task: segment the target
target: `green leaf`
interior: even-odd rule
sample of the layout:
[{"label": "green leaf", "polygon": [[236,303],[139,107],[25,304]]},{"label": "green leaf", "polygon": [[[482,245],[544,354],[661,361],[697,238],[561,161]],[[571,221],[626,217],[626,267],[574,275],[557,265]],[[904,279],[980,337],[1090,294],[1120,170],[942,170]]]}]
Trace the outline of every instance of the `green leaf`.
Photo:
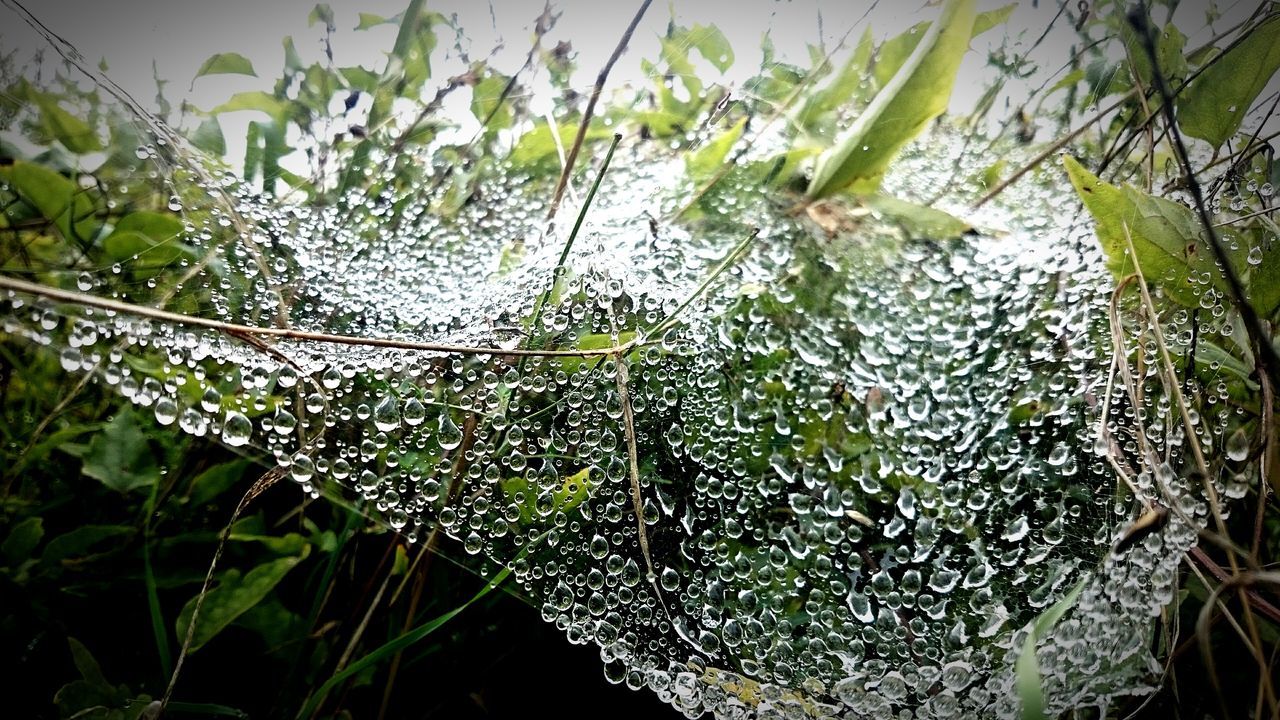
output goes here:
[{"label": "green leaf", "polygon": [[31,516],[12,526],[8,535],[0,546],[0,553],[9,567],[15,567],[31,557],[32,553],[40,542],[44,535],[43,522],[42,518],[38,516]]},{"label": "green leaf", "polygon": [[[557,156],[556,144],[547,123],[540,123],[520,138],[510,155],[510,160],[518,166],[532,164],[546,161]],[[569,149],[577,132],[577,124],[558,124],[557,130],[562,148]],[[608,129],[594,124],[588,128],[584,142],[610,137],[613,133]]]},{"label": "green leaf", "polygon": [[685,43],[697,49],[701,55],[721,72],[725,72],[734,63],[734,54],[730,44],[721,30],[715,24],[707,25],[696,24],[683,33],[677,35],[676,41]]},{"label": "green leaf", "polygon": [[973,230],[972,225],[944,211],[880,194],[861,197],[862,203],[884,219],[906,228],[913,238],[946,239],[957,237]]},{"label": "green leaf", "polygon": [[201,122],[192,134],[191,141],[194,146],[219,158],[226,154],[226,142],[217,118],[210,117]]},{"label": "green leaf", "polygon": [[74,664],[81,675],[82,679],[90,684],[110,688],[110,684],[105,678],[98,663],[87,648],[79,641],[71,636],[67,639]]},{"label": "green leaf", "polygon": [[[290,570],[306,556],[304,552],[303,556],[282,558],[257,566],[242,576],[238,570],[232,569],[223,574],[217,586],[210,590],[204,599],[196,625],[190,652],[195,652],[244,613],[258,604],[274,589]],[[176,623],[177,638],[185,638],[198,597],[194,597],[182,609]]]},{"label": "green leaf", "polygon": [[1006,23],[1018,6],[1016,2],[996,9],[979,13],[976,17],[973,25],[971,37],[976,37],[1002,24]]},{"label": "green leaf", "polygon": [[133,411],[128,409],[118,412],[102,431],[94,436],[83,457],[82,474],[98,480],[111,489],[123,493],[150,486],[160,478],[160,472],[146,437],[138,425]]},{"label": "green leaf", "polygon": [[83,525],[58,536],[49,541],[42,552],[41,561],[47,565],[57,565],[70,558],[83,557],[102,542],[131,535],[137,531],[134,527],[119,525]]},{"label": "green leaf", "polygon": [[1056,603],[1034,620],[1015,664],[1016,688],[1022,707],[1021,720],[1047,720],[1044,710],[1045,703],[1041,681],[1041,675],[1036,654],[1036,646],[1039,639],[1048,635],[1067,611],[1074,606],[1085,585],[1083,580]]},{"label": "green leaf", "polygon": [[378,76],[372,72],[360,66],[353,66],[339,68],[339,72],[346,81],[351,89],[360,90],[367,93],[373,93],[377,88],[379,81]]},{"label": "green leaf", "polygon": [[257,76],[250,60],[242,55],[233,52],[213,54],[203,63],[195,74],[195,78],[217,74],[233,74]]},{"label": "green leaf", "polygon": [[699,149],[685,156],[686,170],[691,179],[696,183],[700,183],[718,172],[728,159],[729,152],[742,136],[747,119],[745,116],[736,123]]},{"label": "green leaf", "polygon": [[1237,45],[1215,59],[1177,98],[1178,125],[1185,134],[1205,140],[1218,149],[1238,131],[1250,107],[1280,66],[1280,17],[1274,15],[1253,28]]},{"label": "green leaf", "polygon": [[1249,301],[1259,315],[1268,320],[1280,307],[1280,241],[1273,236],[1261,240],[1261,261],[1251,269],[1249,280]]},{"label": "green leaf", "polygon": [[[881,44],[876,53],[876,61],[871,74],[878,87],[884,87],[900,69],[918,46],[932,24],[929,20],[915,25],[902,33]],[[1003,7],[977,14],[974,20],[970,35],[972,39],[1006,22],[1016,8],[1018,3],[1012,3]]]},{"label": "green leaf", "polygon": [[870,26],[864,32],[856,48],[844,65],[830,80],[821,87],[807,94],[802,110],[797,114],[797,124],[803,127],[810,132],[815,132],[815,124],[825,116],[851,100],[862,100],[870,85],[866,81],[866,69],[873,51],[873,39]]},{"label": "green leaf", "polygon": [[39,108],[41,116],[41,127],[45,134],[61,143],[69,152],[81,154],[102,150],[102,144],[93,128],[87,123],[61,107],[56,98],[51,95],[29,88],[27,93],[30,100]]},{"label": "green leaf", "polygon": [[290,73],[295,73],[302,70],[305,66],[298,52],[292,36],[286,36],[282,42],[285,56],[284,65],[284,69]]},{"label": "green leaf", "polygon": [[318,22],[323,22],[329,27],[335,27],[335,21],[333,11],[328,4],[320,3],[315,6],[308,16],[308,26],[313,26]]},{"label": "green leaf", "polygon": [[288,108],[288,102],[263,91],[248,91],[234,94],[227,102],[217,106],[210,111],[210,115],[241,111],[260,111],[275,119],[282,119],[286,117]]},{"label": "green leaf", "polygon": [[192,479],[188,492],[188,500],[193,506],[200,507],[210,502],[232,487],[243,478],[246,471],[251,465],[250,461],[243,459],[238,459],[210,467]]},{"label": "green leaf", "polygon": [[167,266],[182,258],[194,255],[193,248],[177,240],[184,236],[183,223],[177,216],[142,210],[128,214],[118,222],[109,236],[103,240],[103,248],[110,260],[119,261],[136,259],[141,264],[149,266]]},{"label": "green leaf", "polygon": [[512,123],[512,114],[508,105],[499,106],[499,102],[509,80],[506,76],[490,71],[472,89],[473,95],[471,110],[476,119],[482,122],[489,120],[484,130],[487,135],[492,135],[502,129],[510,127]]},{"label": "green leaf", "polygon": [[1226,281],[1201,237],[1200,226],[1192,211],[1179,203],[1148,195],[1130,186],[1118,187],[1102,182],[1070,156],[1063,155],[1063,162],[1072,184],[1095,220],[1097,235],[1108,260],[1107,266],[1118,279],[1135,271],[1127,250],[1126,227],[1145,279],[1163,289],[1174,301],[1188,307],[1198,307],[1200,293],[1198,288],[1205,280],[1225,293],[1229,291]]},{"label": "green leaf", "polygon": [[504,568],[474,596],[461,605],[386,643],[375,650],[357,660],[325,681],[300,710],[296,717],[301,718],[311,717],[318,705],[323,702],[333,687],[354,675],[415,644],[447,623],[468,607],[488,594],[505,580],[510,573],[510,568]]},{"label": "green leaf", "polygon": [[961,61],[967,50],[975,15],[975,0],[947,0],[937,23],[932,25],[908,60],[847,130],[841,134],[835,145],[819,157],[807,195],[812,199],[825,197],[852,186],[855,192],[870,192],[876,189],[885,170],[903,146],[921,132],[928,123],[946,109]]},{"label": "green leaf", "polygon": [[94,203],[86,193],[78,188],[74,182],[48,167],[33,163],[16,161],[11,166],[0,166],[0,179],[8,183],[19,196],[33,207],[47,220],[53,223],[66,239],[85,241],[92,239],[96,232],[99,222],[93,217],[95,209]]},{"label": "green leaf", "polygon": [[384,17],[376,14],[364,12],[360,12],[358,25],[353,29],[362,31],[386,24],[396,24],[400,22],[401,16]]}]

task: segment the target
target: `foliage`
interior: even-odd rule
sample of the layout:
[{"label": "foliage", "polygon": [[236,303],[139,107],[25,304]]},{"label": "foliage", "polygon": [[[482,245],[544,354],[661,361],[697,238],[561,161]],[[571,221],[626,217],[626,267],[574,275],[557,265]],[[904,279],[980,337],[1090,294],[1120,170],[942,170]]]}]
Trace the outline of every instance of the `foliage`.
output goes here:
[{"label": "foliage", "polygon": [[[981,629],[980,653],[1010,645],[1023,718],[1044,717],[1064,693],[1036,653],[1057,632],[1081,632],[1071,609],[1107,600],[1075,578],[1097,566],[1115,571],[1121,552],[1046,569],[1001,558],[1013,577],[986,578],[989,567],[942,568],[930,579],[891,576],[895,529],[875,526],[875,508],[896,508],[960,546],[992,542],[974,513],[1024,512],[1046,538],[1068,517],[1101,538],[1111,522],[1070,513],[1088,505],[1081,486],[1046,472],[1030,490],[1002,492],[1009,506],[963,507],[900,447],[876,446],[876,426],[903,422],[885,411],[879,384],[855,398],[846,387],[804,387],[801,368],[858,359],[915,373],[913,358],[891,358],[875,332],[832,321],[860,309],[874,331],[877,298],[904,297],[955,313],[922,332],[920,316],[894,318],[939,345],[964,319],[961,302],[997,283],[959,250],[975,226],[924,201],[884,195],[880,185],[947,105],[972,37],[1006,21],[1015,6],[978,14],[972,0],[946,0],[938,19],[878,43],[869,29],[838,68],[816,47],[808,69],[776,60],[766,35],[764,64],[740,99],[698,74],[698,62],[724,74],[737,57],[718,27],[668,25],[660,56],[640,61],[654,85],[633,97],[624,89],[583,132],[588,155],[620,129],[636,139],[636,155],[658,162],[672,146],[690,196],[678,231],[718,239],[737,229],[734,203],[766,185],[815,224],[788,239],[788,267],[767,286],[740,284],[714,325],[724,343],[745,349],[709,371],[711,354],[683,346],[674,319],[743,254],[707,244],[696,251],[723,261],[684,303],[616,308],[558,262],[531,315],[513,318],[508,352],[530,346],[599,353],[511,362],[514,381],[469,358],[427,367],[430,384],[385,371],[335,379],[379,428],[430,427],[411,452],[400,454],[346,426],[318,430],[330,442],[349,441],[390,477],[462,474],[472,441],[508,462],[491,480],[506,524],[491,537],[453,527],[454,541],[405,517],[370,474],[340,488],[310,483],[318,463],[280,438],[309,438],[312,377],[287,364],[206,372],[196,347],[160,347],[107,359],[69,322],[71,343],[0,342],[4,453],[0,633],[29,714],[137,719],[156,708],[181,658],[191,663],[170,707],[176,715],[339,717],[394,708],[391,690],[467,667],[451,655],[532,613],[497,590],[509,574],[528,583],[557,561],[549,549],[580,530],[605,488],[634,481],[640,538],[649,525],[665,568],[619,559],[612,588],[693,576],[713,607],[764,602],[769,631],[712,616],[701,629],[672,622],[665,633],[721,664],[680,671],[678,682],[701,683],[759,709],[764,697],[765,658],[822,651],[752,644],[743,634],[806,629],[832,610],[799,591],[799,566],[819,572],[854,545],[870,559],[832,606],[866,624],[914,634],[921,628],[890,613],[885,583],[946,588],[955,605],[983,612],[994,588],[1031,599]],[[273,90],[241,92],[207,110],[185,107],[182,131],[154,144],[135,114],[60,75],[46,87],[4,76],[4,97],[18,99],[2,126],[32,151],[0,143],[0,250],[5,275],[207,318],[270,324],[272,294],[308,309],[302,263],[281,248],[275,225],[216,209],[200,194],[211,187],[231,205],[261,192],[373,228],[474,222],[495,176],[538,190],[555,178],[583,119],[568,50],[540,47],[554,17],[538,18],[534,52],[559,93],[553,120],[532,117],[521,97],[526,77],[477,60],[459,77],[432,78],[441,37],[453,21],[415,0],[392,19],[360,13],[357,30],[395,24],[396,38],[384,67],[335,67],[332,56],[307,64],[289,37]],[[1063,93],[1066,120],[1119,97],[1117,118],[1079,146],[1093,169],[1064,156],[1067,175],[1094,221],[1106,264],[1121,288],[1140,267],[1158,302],[1117,301],[1117,362],[1129,372],[1102,450],[1072,446],[1061,456],[1140,470],[1141,498],[1116,485],[1114,502],[1124,512],[1162,502],[1203,519],[1198,489],[1151,493],[1151,484],[1194,479],[1185,442],[1205,442],[1208,473],[1228,499],[1255,498],[1257,522],[1233,512],[1216,532],[1253,538],[1248,560],[1265,567],[1280,540],[1266,483],[1276,484],[1274,404],[1255,341],[1230,302],[1232,273],[1265,322],[1280,311],[1280,247],[1268,207],[1277,165],[1243,123],[1276,69],[1276,17],[1262,13],[1221,46],[1192,50],[1170,22],[1149,55],[1116,4],[1101,2],[1076,27],[1085,40],[1099,32],[1128,55],[1122,66],[1094,42],[1047,94]],[[560,432],[579,433],[581,388],[565,399],[520,377],[528,362],[570,379],[625,378],[630,363],[652,397],[673,377],[687,378],[719,406],[661,405],[628,428],[629,452],[576,458]],[[1227,205],[1229,269],[1217,264],[1202,223],[1180,194],[1154,191],[1158,140],[1133,158],[1140,126],[1157,127],[1157,79],[1177,87],[1177,131],[1207,142],[1214,158],[1240,138],[1208,201]],[[1098,402],[1095,391],[1071,394],[1062,357],[1048,354],[989,409],[991,447],[1076,445],[1080,402]],[[1005,329],[1024,300],[1041,312],[975,362],[945,367],[957,378],[1033,354],[1068,308],[1013,287],[981,322]],[[725,534],[690,504],[680,523],[707,557],[734,558],[706,574],[661,523],[694,490],[724,498]],[[1200,614],[1229,562],[1200,553],[1211,581],[1182,579],[1167,615]],[[442,545],[481,557],[515,537],[529,541],[505,568],[470,559],[486,583],[431,560]],[[858,685],[813,688],[798,681],[778,700],[806,713],[824,693],[852,705],[873,696]],[[730,503],[741,489],[701,470],[708,466],[759,479],[770,507]],[[453,91],[470,91],[475,137],[458,139],[441,103]],[[285,468],[309,495],[249,491],[265,466]],[[929,279],[960,269],[945,298],[897,283],[888,267],[911,279],[915,264]],[[243,159],[227,159],[222,116],[251,112]],[[519,283],[528,251],[524,237],[503,247],[490,270]],[[767,488],[784,452],[804,471],[809,494]],[[477,431],[477,411],[449,404],[461,394],[483,398],[486,423],[518,406],[523,423]],[[195,73],[257,75],[246,57],[219,52]],[[549,619],[577,604],[570,589],[531,599]],[[1182,394],[1209,426],[1182,427],[1172,413]],[[1276,619],[1264,613],[1250,643],[1274,650]],[[329,40],[339,16],[322,3],[307,18]],[[619,657],[604,657],[609,681],[641,686]],[[521,435],[551,428],[536,470]],[[359,315],[327,306],[329,327],[364,328]],[[1156,546],[1174,533],[1142,527],[1124,540]],[[236,216],[243,245],[207,245]],[[996,187],[1008,164],[1000,160],[966,190]],[[610,395],[603,416],[631,424],[630,409]],[[442,528],[457,490],[434,488]],[[235,183],[201,172],[227,162],[240,165]],[[742,443],[721,457],[710,456],[730,428]],[[870,213],[902,235],[888,240],[861,218]],[[268,453],[247,446],[248,435],[269,426]],[[726,601],[725,583],[746,578],[758,584]],[[244,667],[237,688],[220,687],[225,667]],[[1179,661],[1168,622],[1158,651]],[[182,162],[190,147],[211,155],[211,165]],[[214,554],[225,553],[207,590],[201,586]],[[586,682],[543,662],[559,684]],[[1124,181],[1147,163],[1145,191]],[[292,153],[306,156],[307,175],[290,172]],[[968,642],[963,617],[945,642]],[[583,571],[578,589],[606,582]],[[773,538],[741,530],[783,526]],[[834,632],[811,647],[851,641]],[[1021,61],[992,56],[1016,76]],[[1214,629],[1214,649],[1237,641]],[[915,536],[927,556],[939,539]],[[407,246],[404,263],[432,251]],[[930,415],[913,397],[908,417]],[[227,421],[212,428],[196,408]],[[600,327],[599,314],[630,323]],[[757,143],[775,118],[784,126]],[[1204,704],[1208,686],[1189,689]]]}]

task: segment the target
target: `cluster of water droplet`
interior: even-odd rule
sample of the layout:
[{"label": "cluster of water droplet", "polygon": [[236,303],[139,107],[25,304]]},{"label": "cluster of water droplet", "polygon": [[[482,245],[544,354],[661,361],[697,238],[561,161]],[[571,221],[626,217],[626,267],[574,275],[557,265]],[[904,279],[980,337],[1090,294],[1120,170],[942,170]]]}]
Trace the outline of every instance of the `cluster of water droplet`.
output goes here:
[{"label": "cluster of water droplet", "polygon": [[[1111,285],[1091,234],[1062,187],[1018,190],[983,218],[1006,229],[949,239],[918,238],[873,222],[835,238],[795,218],[759,187],[732,187],[695,223],[650,222],[680,205],[669,161],[638,152],[613,168],[564,269],[552,272],[570,223],[542,226],[544,184],[500,172],[455,219],[432,214],[428,199],[405,201],[387,222],[385,198],[358,203],[343,213],[272,202],[202,172],[172,174],[195,258],[158,283],[129,270],[80,274],[74,288],[227,322],[374,338],[486,347],[485,352],[343,345],[303,338],[261,337],[10,293],[2,297],[4,332],[56,350],[67,372],[89,372],[165,424],[279,463],[307,493],[342,488],[412,539],[438,525],[468,552],[502,561],[570,641],[597,643],[609,679],[652,691],[691,716],[962,717],[1015,714],[1012,667],[1028,623],[1080,582],[1086,584],[1075,611],[1040,643],[1040,665],[1054,706],[1079,706],[1142,688],[1152,674],[1145,626],[1174,587],[1174,566],[1195,532],[1180,516],[1121,557],[1108,551],[1131,506],[1095,441],[1111,360],[1105,302]],[[1115,399],[1108,432],[1126,458],[1174,457],[1184,446],[1173,410],[1153,374],[1143,400]],[[904,196],[928,194],[906,183],[946,183],[956,145],[940,134],[887,181]],[[1206,518],[1200,490],[1166,461],[1135,479],[1146,493],[1166,486],[1192,521]],[[752,248],[671,326],[654,333],[754,226],[761,231]],[[516,348],[610,347],[640,339],[615,355],[524,357]],[[634,516],[627,418],[633,412],[641,521]],[[1226,422],[1202,417],[1202,441],[1221,445]],[[556,284],[536,327],[528,322],[553,277]],[[1225,453],[1244,460],[1233,438]]]}]

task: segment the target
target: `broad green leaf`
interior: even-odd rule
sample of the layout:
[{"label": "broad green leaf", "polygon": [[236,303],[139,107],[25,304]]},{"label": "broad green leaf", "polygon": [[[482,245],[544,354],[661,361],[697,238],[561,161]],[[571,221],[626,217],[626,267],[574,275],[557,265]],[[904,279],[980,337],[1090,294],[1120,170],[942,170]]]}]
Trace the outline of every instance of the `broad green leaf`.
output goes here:
[{"label": "broad green leaf", "polygon": [[332,8],[327,4],[321,3],[314,6],[308,17],[308,25],[313,26],[318,22],[323,22],[327,27],[335,27],[335,20]]},{"label": "broad green leaf", "polygon": [[132,410],[122,410],[94,437],[82,457],[83,462],[82,469],[83,474],[98,480],[111,489],[123,493],[149,486],[159,480],[160,472],[146,437],[138,425]]},{"label": "broad green leaf", "polygon": [[385,24],[396,24],[400,22],[401,16],[384,17],[376,14],[364,12],[360,12],[358,25],[353,29],[358,30],[367,30]]},{"label": "broad green leaf", "polygon": [[807,194],[812,199],[822,198],[851,187],[857,193],[871,192],[876,189],[885,170],[903,146],[921,132],[926,124],[946,109],[961,61],[968,47],[975,15],[975,0],[947,0],[938,21],[932,25],[908,60],[847,130],[840,135],[835,145],[820,156]]},{"label": "broad green leaf", "polygon": [[[931,25],[928,20],[917,24],[895,37],[882,43],[876,53],[876,61],[871,74],[879,87],[884,87],[898,71],[917,47]],[[1003,7],[977,14],[974,20],[970,37],[974,38],[1006,22],[1016,8],[1018,3],[1012,3]]]},{"label": "broad green leaf", "polygon": [[243,613],[235,621],[235,625],[249,630],[261,637],[267,648],[276,648],[285,644],[305,637],[307,630],[306,619],[287,609],[278,599],[270,598]]},{"label": "broad green leaf", "polygon": [[161,266],[170,264],[185,256],[194,255],[192,248],[179,240],[184,234],[182,221],[173,215],[147,211],[135,211],[121,219],[108,237],[103,240],[103,249],[111,260],[116,261],[135,259],[143,265]]},{"label": "broad green leaf", "polygon": [[1034,620],[1015,664],[1016,690],[1021,703],[1021,720],[1047,720],[1044,709],[1045,703],[1040,670],[1036,653],[1036,647],[1038,640],[1048,635],[1068,610],[1075,605],[1085,583],[1081,581],[1065,596]]},{"label": "broad green leaf", "polygon": [[880,194],[861,197],[862,203],[884,219],[905,228],[913,238],[946,239],[957,237],[973,230],[972,225],[944,211]]},{"label": "broad green leaf", "polygon": [[1251,267],[1249,281],[1249,300],[1258,314],[1265,319],[1269,319],[1280,306],[1280,241],[1272,236],[1263,240],[1259,252],[1260,258],[1256,266]]},{"label": "broad green leaf", "polygon": [[284,67],[287,72],[297,72],[302,70],[305,66],[298,52],[292,36],[286,36],[282,42],[285,56]]},{"label": "broad green leaf", "polygon": [[[1169,83],[1174,86],[1187,76],[1188,64],[1184,54],[1186,38],[1176,26],[1170,23],[1156,36],[1156,51],[1160,69]],[[1120,35],[1126,49],[1128,64],[1144,87],[1151,87],[1153,83],[1152,67],[1149,55],[1141,38],[1131,24],[1126,21],[1120,23]]]},{"label": "broad green leaf", "polygon": [[488,120],[485,130],[486,134],[491,135],[502,129],[510,127],[512,123],[512,114],[509,106],[503,100],[501,105],[502,94],[510,79],[500,74],[490,71],[472,88],[473,97],[471,107],[472,114],[481,122]]},{"label": "broad green leaf", "polygon": [[194,146],[210,154],[220,158],[226,154],[226,142],[217,118],[210,117],[201,122],[192,134],[191,141]]},{"label": "broad green leaf", "polygon": [[869,26],[865,31],[854,51],[841,69],[827,82],[821,87],[807,94],[801,110],[797,115],[796,123],[810,133],[815,132],[814,125],[825,116],[851,100],[861,100],[866,92],[872,86],[867,81],[866,69],[870,61],[873,49],[873,37]]},{"label": "broad green leaf", "polygon": [[1071,157],[1063,155],[1063,162],[1071,182],[1095,221],[1099,239],[1108,260],[1107,266],[1118,279],[1134,272],[1133,260],[1127,254],[1126,226],[1145,279],[1163,289],[1175,302],[1190,307],[1198,307],[1200,294],[1197,287],[1208,283],[1226,292],[1227,285],[1213,258],[1211,250],[1201,238],[1201,228],[1193,212],[1179,203],[1145,194],[1130,186],[1118,187],[1102,182]]},{"label": "broad green leaf", "polygon": [[700,183],[713,175],[727,162],[729,153],[733,147],[741,137],[745,128],[747,118],[745,116],[732,126],[694,152],[686,155],[685,160],[687,173],[695,183]]},{"label": "broad green leaf", "polygon": [[360,66],[352,66],[339,68],[339,72],[347,82],[350,88],[369,93],[373,93],[377,88],[379,80],[377,75],[370,71]]},{"label": "broad green leaf", "polygon": [[[520,138],[511,152],[510,159],[515,165],[520,166],[542,162],[557,157],[556,143],[547,124],[541,122]],[[558,124],[557,131],[561,146],[567,149],[571,146],[577,131],[577,124]],[[593,124],[588,129],[584,142],[611,137],[613,132],[607,128]]]},{"label": "broad green leaf", "polygon": [[56,565],[67,559],[84,556],[105,541],[132,535],[138,530],[134,527],[119,525],[84,525],[53,538],[46,545],[41,555],[41,561],[47,565]]},{"label": "broad green leaf", "polygon": [[1280,66],[1280,16],[1273,16],[1258,25],[1238,44],[1213,61],[1179,96],[1177,102],[1177,118],[1179,127],[1185,134],[1208,141],[1215,148],[1220,147],[1238,131],[1250,107]]},{"label": "broad green leaf", "polygon": [[721,30],[715,24],[707,25],[695,24],[683,33],[677,35],[677,40],[697,49],[705,59],[722,72],[726,71],[734,61],[734,54],[730,44]]},{"label": "broad green leaf", "polygon": [[213,108],[209,114],[214,115],[225,113],[241,111],[260,111],[275,119],[286,117],[288,109],[288,101],[277,98],[270,94],[262,91],[247,91],[234,94],[227,102]]},{"label": "broad green leaf", "polygon": [[40,110],[42,130],[51,138],[58,141],[71,153],[81,154],[102,150],[101,141],[92,127],[86,122],[64,109],[54,96],[30,88],[27,93],[29,98]]},{"label": "broad green leaf", "polygon": [[[232,569],[223,574],[217,585],[209,591],[204,600],[196,624],[190,651],[195,652],[244,613],[262,601],[305,556],[305,551],[302,556],[281,558],[259,565],[242,576],[239,570]],[[182,608],[176,623],[177,638],[185,638],[197,599],[194,597]]]},{"label": "broad green leaf", "polygon": [[203,63],[195,74],[195,78],[217,74],[233,74],[257,76],[250,60],[242,55],[234,52],[227,53],[219,53],[211,56]]},{"label": "broad green leaf", "polygon": [[87,648],[78,640],[72,637],[67,637],[68,642],[74,665],[84,681],[96,685],[110,687],[98,663]]},{"label": "broad green leaf", "polygon": [[977,37],[1000,25],[1005,24],[1019,5],[1015,2],[996,9],[979,13],[975,18],[972,30],[972,37]]},{"label": "broad green leaf", "polygon": [[15,567],[29,558],[44,536],[43,519],[38,516],[31,516],[12,526],[6,538],[0,545],[0,553],[8,566]]},{"label": "broad green leaf", "polygon": [[246,471],[251,464],[249,460],[239,459],[216,465],[205,470],[191,480],[188,492],[187,498],[190,503],[198,507],[210,502],[232,487],[243,478]]}]

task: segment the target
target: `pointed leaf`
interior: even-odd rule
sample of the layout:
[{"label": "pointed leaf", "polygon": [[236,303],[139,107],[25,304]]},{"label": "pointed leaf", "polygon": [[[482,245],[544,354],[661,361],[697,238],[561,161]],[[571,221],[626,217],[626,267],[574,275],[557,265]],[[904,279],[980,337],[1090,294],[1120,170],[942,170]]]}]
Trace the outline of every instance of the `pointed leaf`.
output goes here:
[{"label": "pointed leaf", "polygon": [[195,78],[217,74],[233,74],[257,76],[250,60],[239,53],[228,52],[230,53],[219,53],[211,56],[203,63],[195,74]]},{"label": "pointed leaf", "polygon": [[14,525],[5,539],[0,545],[0,553],[8,566],[14,567],[29,559],[32,553],[38,545],[44,535],[43,522],[42,518],[38,516],[31,516]]},{"label": "pointed leaf", "polygon": [[1045,702],[1041,680],[1041,674],[1036,655],[1036,646],[1039,639],[1048,635],[1061,618],[1076,602],[1084,586],[1083,580],[1056,603],[1043,613],[1033,622],[1015,664],[1016,688],[1022,707],[1021,716],[1022,720],[1046,720],[1045,709]]},{"label": "pointed leaf", "polygon": [[1147,195],[1129,186],[1117,187],[1104,183],[1069,156],[1062,157],[1069,178],[1097,225],[1097,234],[1108,259],[1108,267],[1118,279],[1134,272],[1133,260],[1127,254],[1126,227],[1145,278],[1162,289],[1177,303],[1190,307],[1198,307],[1200,294],[1198,288],[1207,282],[1227,293],[1228,287],[1212,256],[1212,251],[1201,238],[1200,226],[1192,211],[1179,203]]},{"label": "pointed leaf", "polygon": [[226,154],[226,142],[217,118],[210,117],[200,123],[192,135],[191,141],[194,146],[217,157],[221,157]]},{"label": "pointed leaf", "polygon": [[732,148],[742,136],[747,119],[745,116],[715,138],[685,158],[687,173],[696,183],[704,180],[715,174],[725,163]]},{"label": "pointed leaf", "polygon": [[123,493],[154,484],[160,478],[160,471],[144,434],[138,425],[132,411],[125,410],[118,413],[101,432],[95,435],[83,457],[82,473],[98,480],[111,489]]},{"label": "pointed leaf", "polygon": [[884,219],[906,228],[913,237],[942,240],[957,237],[973,230],[972,225],[944,211],[881,194],[862,197],[862,203]]},{"label": "pointed leaf", "polygon": [[1237,132],[1252,104],[1280,66],[1280,16],[1273,16],[1258,25],[1237,45],[1213,61],[1178,97],[1178,126],[1185,134],[1205,140],[1216,148],[1221,146]]},{"label": "pointed leaf", "polygon": [[70,152],[80,154],[102,150],[102,144],[93,128],[87,123],[62,107],[54,96],[29,88],[28,97],[40,110],[42,130],[52,139],[57,140]]},{"label": "pointed leaf", "polygon": [[[209,591],[204,600],[196,624],[190,651],[194,652],[213,638],[241,615],[261,602],[305,555],[305,551],[302,556],[281,558],[255,567],[243,576],[238,570],[229,570],[222,577],[218,585]],[[182,609],[176,623],[177,638],[185,638],[197,598],[192,598]]]},{"label": "pointed leaf", "polygon": [[837,140],[836,145],[819,156],[807,195],[812,199],[825,197],[851,186],[857,192],[870,192],[876,189],[885,170],[903,146],[921,132],[926,124],[945,110],[962,60],[968,46],[975,16],[975,0],[947,0],[938,21],[932,25],[908,60],[857,119]]},{"label": "pointed leaf", "polygon": [[22,199],[33,207],[47,220],[53,223],[67,240],[91,240],[96,235],[99,224],[94,215],[94,203],[86,193],[77,187],[73,181],[45,166],[29,162],[16,161],[10,166],[0,166],[0,180],[7,182]]}]

